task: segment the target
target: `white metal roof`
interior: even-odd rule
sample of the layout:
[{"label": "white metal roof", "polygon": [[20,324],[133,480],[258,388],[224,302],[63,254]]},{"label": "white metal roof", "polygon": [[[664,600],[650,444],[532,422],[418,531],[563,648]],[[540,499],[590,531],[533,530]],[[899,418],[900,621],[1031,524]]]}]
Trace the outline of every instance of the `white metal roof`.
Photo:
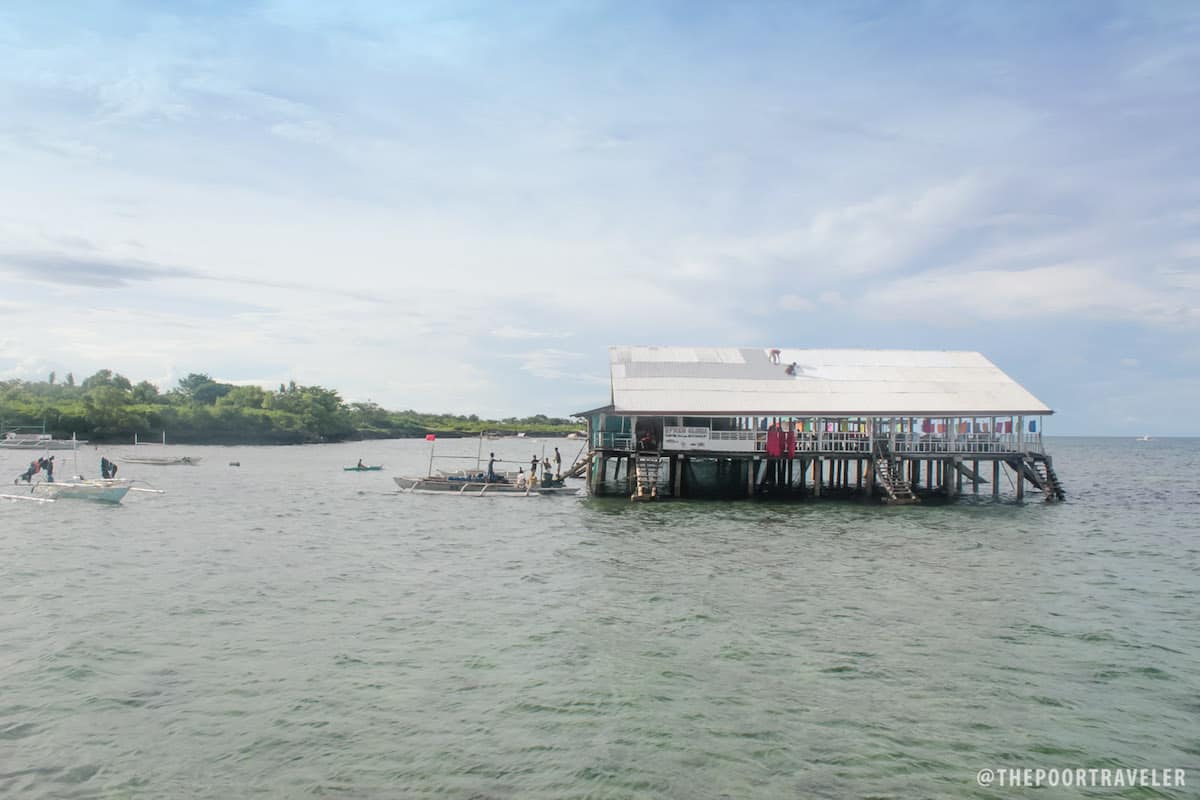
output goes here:
[{"label": "white metal roof", "polygon": [[[769,349],[624,346],[609,348],[614,413],[744,415],[1008,416],[1013,414],[1038,415],[1054,412],[980,353],[961,351],[853,350],[780,349],[779,363],[772,363]],[[786,366],[796,363],[795,375],[786,374]]]}]

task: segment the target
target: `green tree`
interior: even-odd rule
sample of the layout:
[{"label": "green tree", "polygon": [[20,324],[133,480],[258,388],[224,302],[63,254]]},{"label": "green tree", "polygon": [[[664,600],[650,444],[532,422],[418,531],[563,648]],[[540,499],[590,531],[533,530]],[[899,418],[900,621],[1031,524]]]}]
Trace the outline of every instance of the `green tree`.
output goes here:
[{"label": "green tree", "polygon": [[200,387],[214,382],[211,376],[201,373],[190,373],[186,377],[179,380],[177,391],[185,398],[190,400],[194,398],[195,391]]},{"label": "green tree", "polygon": [[55,385],[56,379],[56,371],[51,371],[48,378],[48,382],[51,386]]},{"label": "green tree", "polygon": [[143,380],[133,387],[131,393],[131,398],[135,403],[144,404],[151,404],[159,402],[161,397],[157,387],[153,383]]},{"label": "green tree", "polygon": [[75,387],[75,380],[74,376],[72,372],[68,372],[66,378],[66,385],[69,387]]},{"label": "green tree", "polygon": [[82,389],[87,392],[100,387],[109,386],[113,386],[114,378],[113,372],[108,369],[101,369],[84,380],[81,385]]},{"label": "green tree", "polygon": [[265,409],[266,393],[260,386],[248,385],[250,386],[235,386],[217,401],[218,405],[224,407],[251,409]]}]

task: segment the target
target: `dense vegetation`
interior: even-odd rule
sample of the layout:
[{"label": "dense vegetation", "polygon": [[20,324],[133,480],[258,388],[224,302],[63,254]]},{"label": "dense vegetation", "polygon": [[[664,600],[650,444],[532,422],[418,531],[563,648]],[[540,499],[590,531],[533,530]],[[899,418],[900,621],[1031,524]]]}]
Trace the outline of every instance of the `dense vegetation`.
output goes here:
[{"label": "dense vegetation", "polygon": [[52,372],[46,382],[0,381],[0,422],[6,430],[19,426],[43,426],[58,437],[76,436],[93,441],[132,441],[136,433],[143,441],[154,441],[165,431],[169,442],[229,444],[240,443],[281,444],[421,436],[431,432],[440,435],[476,435],[482,432],[526,432],[537,436],[570,432],[579,427],[568,420],[540,415],[523,419],[483,420],[476,417],[386,410],[373,403],[345,403],[336,391],[319,386],[281,385],[277,391],[217,382],[206,374],[193,373],[180,380],[177,387],[164,393],[147,380],[137,384],[109,370],[101,370],[77,385],[71,373],[61,383]]}]

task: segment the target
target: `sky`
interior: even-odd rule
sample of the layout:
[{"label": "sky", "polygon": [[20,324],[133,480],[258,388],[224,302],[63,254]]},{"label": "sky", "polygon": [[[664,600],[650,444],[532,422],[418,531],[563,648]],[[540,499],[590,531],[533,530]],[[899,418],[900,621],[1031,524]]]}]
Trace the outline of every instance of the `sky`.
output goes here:
[{"label": "sky", "polygon": [[501,416],[564,415],[608,402],[607,346],[617,344],[979,350],[1056,411],[1048,434],[1200,435],[1200,5],[1190,2],[464,2],[27,2],[0,5],[0,379],[90,374],[103,367],[168,388],[191,371],[235,383],[323,385],[388,408]]}]

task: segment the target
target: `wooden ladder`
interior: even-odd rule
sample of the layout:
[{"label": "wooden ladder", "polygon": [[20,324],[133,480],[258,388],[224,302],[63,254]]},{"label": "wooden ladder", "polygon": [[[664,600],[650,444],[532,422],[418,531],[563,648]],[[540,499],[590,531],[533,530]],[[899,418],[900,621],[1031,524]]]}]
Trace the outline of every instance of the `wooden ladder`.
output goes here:
[{"label": "wooden ladder", "polygon": [[630,500],[647,500],[658,499],[658,483],[661,465],[661,458],[658,452],[652,453],[638,453],[635,462],[636,488]]}]

